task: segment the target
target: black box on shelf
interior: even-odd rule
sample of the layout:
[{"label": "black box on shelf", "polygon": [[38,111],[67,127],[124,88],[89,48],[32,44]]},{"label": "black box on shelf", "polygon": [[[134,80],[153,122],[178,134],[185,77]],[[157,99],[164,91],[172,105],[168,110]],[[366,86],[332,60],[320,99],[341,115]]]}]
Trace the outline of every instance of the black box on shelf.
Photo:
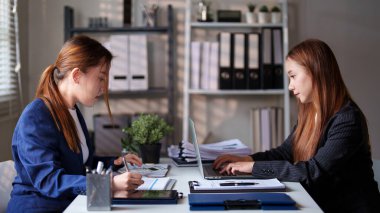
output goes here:
[{"label": "black box on shelf", "polygon": [[220,22],[241,22],[241,11],[237,10],[217,10],[217,21]]}]

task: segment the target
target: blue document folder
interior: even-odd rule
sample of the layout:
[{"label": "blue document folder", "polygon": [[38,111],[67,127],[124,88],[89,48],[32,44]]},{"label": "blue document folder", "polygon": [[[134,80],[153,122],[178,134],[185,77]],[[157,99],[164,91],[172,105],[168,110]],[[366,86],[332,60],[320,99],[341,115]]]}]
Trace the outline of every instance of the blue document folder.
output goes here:
[{"label": "blue document folder", "polygon": [[201,211],[208,210],[218,210],[241,209],[251,209],[274,210],[297,210],[296,202],[285,193],[225,193],[217,194],[213,193],[207,194],[191,193],[188,198],[190,206],[190,210],[194,211],[201,210]]}]

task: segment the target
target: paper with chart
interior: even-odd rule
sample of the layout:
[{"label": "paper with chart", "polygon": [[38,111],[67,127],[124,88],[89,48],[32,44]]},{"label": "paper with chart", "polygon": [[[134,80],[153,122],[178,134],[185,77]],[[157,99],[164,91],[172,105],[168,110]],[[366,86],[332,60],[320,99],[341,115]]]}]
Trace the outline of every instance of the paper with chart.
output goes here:
[{"label": "paper with chart", "polygon": [[[132,165],[128,163],[128,168],[130,172],[134,173],[138,173],[142,175],[142,176],[151,177],[165,177],[168,172],[169,168],[169,165],[167,164],[144,164],[140,167],[135,165]],[[124,173],[125,171],[125,166],[118,171],[120,173]]]},{"label": "paper with chart", "polygon": [[175,179],[171,179],[167,177],[165,178],[152,178],[144,177],[141,179],[145,182],[136,189],[139,190],[168,190],[172,189],[176,181]]}]

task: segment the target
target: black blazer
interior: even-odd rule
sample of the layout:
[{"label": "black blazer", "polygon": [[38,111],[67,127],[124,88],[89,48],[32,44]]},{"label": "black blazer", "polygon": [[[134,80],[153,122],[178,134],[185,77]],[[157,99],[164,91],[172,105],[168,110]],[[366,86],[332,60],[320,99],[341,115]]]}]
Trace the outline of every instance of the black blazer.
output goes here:
[{"label": "black blazer", "polygon": [[292,139],[294,130],[281,146],[271,150],[254,154],[251,156],[255,162],[252,173],[255,178],[277,178],[282,181],[289,181],[300,182],[323,210],[327,212],[380,212],[380,196],[377,183],[374,179],[369,141],[368,130],[365,118],[358,106],[354,102],[350,101],[329,120],[320,139],[319,146],[315,155],[310,160],[294,164],[292,150]]}]

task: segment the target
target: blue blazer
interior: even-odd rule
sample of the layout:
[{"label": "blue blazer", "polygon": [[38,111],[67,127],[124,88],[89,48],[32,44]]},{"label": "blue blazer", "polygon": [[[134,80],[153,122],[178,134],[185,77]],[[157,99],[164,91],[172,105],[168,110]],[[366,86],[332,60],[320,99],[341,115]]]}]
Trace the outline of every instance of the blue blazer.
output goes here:
[{"label": "blue blazer", "polygon": [[[78,194],[85,194],[86,188],[85,166],[83,162],[82,152],[76,153],[70,150],[64,137],[63,133],[58,130],[51,114],[47,107],[41,99],[34,99],[24,110],[17,123],[12,140],[12,152],[17,174],[13,183],[13,189],[8,207],[7,212],[48,212],[50,211],[59,212],[63,211]],[[93,158],[94,149],[93,145],[89,141],[89,136],[85,122],[78,108],[76,107],[79,120],[85,135],[89,151],[89,157],[86,164],[90,164]]]}]

